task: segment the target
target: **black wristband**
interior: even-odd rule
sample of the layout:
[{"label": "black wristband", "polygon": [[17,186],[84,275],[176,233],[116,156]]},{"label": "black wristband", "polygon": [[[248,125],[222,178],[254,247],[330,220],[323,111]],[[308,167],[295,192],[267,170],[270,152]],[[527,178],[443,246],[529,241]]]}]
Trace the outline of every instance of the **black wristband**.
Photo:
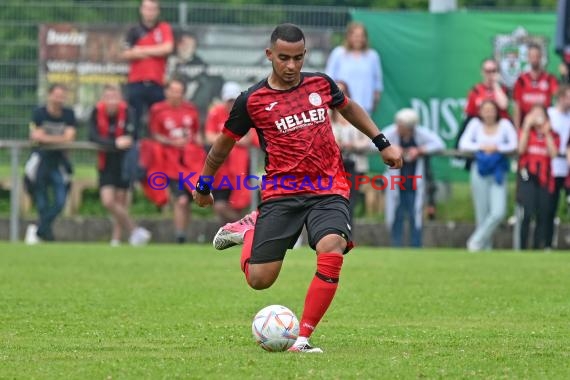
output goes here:
[{"label": "black wristband", "polygon": [[195,187],[197,192],[200,194],[205,195],[209,195],[211,192],[211,188],[209,183],[205,181],[202,180],[202,177],[200,177]]},{"label": "black wristband", "polygon": [[391,145],[387,138],[381,133],[371,140],[380,152],[381,151]]}]

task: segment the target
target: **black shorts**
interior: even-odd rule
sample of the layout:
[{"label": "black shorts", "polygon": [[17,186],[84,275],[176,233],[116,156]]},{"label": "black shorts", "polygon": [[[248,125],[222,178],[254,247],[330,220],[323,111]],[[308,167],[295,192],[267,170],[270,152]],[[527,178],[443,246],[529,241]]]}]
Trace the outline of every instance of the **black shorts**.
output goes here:
[{"label": "black shorts", "polygon": [[283,260],[287,249],[293,247],[302,231],[304,225],[306,227],[311,248],[316,249],[316,244],[325,236],[331,234],[338,234],[348,242],[345,254],[352,248],[350,219],[349,214],[349,203],[344,197],[337,195],[328,195],[324,196],[296,196],[267,201],[260,205],[254,235],[252,254],[249,263],[258,264]]},{"label": "black shorts", "polygon": [[123,180],[122,175],[122,156],[118,157],[116,156],[110,155],[106,158],[104,169],[99,171],[99,188],[106,186],[112,186],[116,188],[123,189],[128,189],[130,185],[128,179],[127,181]]},{"label": "black shorts", "polygon": [[218,190],[212,190],[212,194],[214,198],[215,201],[223,201],[228,202],[230,198],[232,190],[230,189],[222,189]]},{"label": "black shorts", "polygon": [[184,186],[184,184],[177,180],[173,180],[171,179],[169,184],[169,188],[171,193],[173,197],[178,198],[185,195],[189,197],[190,200],[192,200],[192,196],[190,191]]}]

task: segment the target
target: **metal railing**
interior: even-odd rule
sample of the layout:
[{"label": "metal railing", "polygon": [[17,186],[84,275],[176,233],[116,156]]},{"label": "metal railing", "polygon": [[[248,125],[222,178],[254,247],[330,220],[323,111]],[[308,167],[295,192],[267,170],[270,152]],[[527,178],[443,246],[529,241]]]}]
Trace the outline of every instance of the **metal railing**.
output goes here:
[{"label": "metal railing", "polygon": [[[11,180],[10,201],[10,241],[15,242],[19,241],[20,204],[22,189],[22,180],[20,176],[20,170],[22,151],[39,147],[36,143],[31,142],[27,140],[0,140],[0,153],[4,150],[9,150],[10,160],[10,176]],[[66,144],[55,144],[47,146],[43,146],[42,149],[59,149],[85,151],[89,151],[94,152],[102,149],[99,145],[85,141],[78,141]],[[448,149],[432,154],[445,157],[472,157],[472,154],[452,149]],[[250,172],[255,173],[259,172],[259,153],[257,149],[252,149],[250,153]],[[253,209],[257,208],[257,197],[254,196],[250,207]]]}]

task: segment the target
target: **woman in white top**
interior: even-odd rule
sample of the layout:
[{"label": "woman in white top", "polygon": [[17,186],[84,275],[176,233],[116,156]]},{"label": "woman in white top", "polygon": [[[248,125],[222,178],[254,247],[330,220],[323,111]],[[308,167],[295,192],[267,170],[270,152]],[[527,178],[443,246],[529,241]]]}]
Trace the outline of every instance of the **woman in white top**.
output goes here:
[{"label": "woman in white top", "polygon": [[[346,172],[352,176],[365,174],[369,171],[368,153],[373,151],[373,147],[369,138],[357,129],[352,126],[337,110],[331,110],[331,119],[333,130],[337,144],[340,147]],[[352,188],[350,194],[350,218],[352,219],[354,210],[359,198],[360,192]],[[347,84],[338,80],[337,84],[341,91],[349,98],[350,95]]]},{"label": "woman in white top", "polygon": [[370,47],[366,28],[362,23],[352,22],[347,27],[345,42],[343,46],[338,46],[332,51],[327,61],[325,72],[335,81],[342,81],[348,84],[350,87],[352,95],[351,100],[353,100],[361,106],[371,115],[378,107],[383,89],[383,82],[380,56],[377,51]]},{"label": "woman in white top", "polygon": [[507,195],[507,178],[509,167],[507,155],[516,150],[518,141],[517,133],[512,123],[506,119],[500,119],[498,106],[491,100],[486,100],[481,103],[478,118],[473,118],[468,124],[459,142],[459,150],[475,153],[475,158],[471,168],[471,182],[476,220],[476,229],[467,241],[467,248],[471,251],[478,251],[484,249],[490,249],[494,232],[506,215]]}]

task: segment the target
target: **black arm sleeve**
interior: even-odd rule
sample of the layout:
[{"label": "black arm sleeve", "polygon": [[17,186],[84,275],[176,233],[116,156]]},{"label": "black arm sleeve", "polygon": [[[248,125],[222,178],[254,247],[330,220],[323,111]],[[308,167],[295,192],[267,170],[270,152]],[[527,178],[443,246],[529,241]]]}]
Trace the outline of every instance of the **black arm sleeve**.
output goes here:
[{"label": "black arm sleeve", "polygon": [[250,128],[253,127],[253,122],[251,119],[247,109],[247,100],[249,96],[248,92],[242,92],[238,97],[235,102],[230,112],[230,115],[228,119],[225,124],[225,128],[233,134],[237,136],[242,137],[247,134]]},{"label": "black arm sleeve", "polygon": [[92,112],[89,123],[89,140],[95,143],[105,147],[111,148],[115,148],[115,141],[113,138],[105,137],[100,136],[98,131],[97,124],[97,109],[94,109]]},{"label": "black arm sleeve", "polygon": [[334,80],[327,75],[323,73],[318,73],[324,78],[328,81],[330,89],[331,100],[329,104],[330,108],[335,108],[344,105],[346,101],[346,98],[344,94],[337,85]]}]

